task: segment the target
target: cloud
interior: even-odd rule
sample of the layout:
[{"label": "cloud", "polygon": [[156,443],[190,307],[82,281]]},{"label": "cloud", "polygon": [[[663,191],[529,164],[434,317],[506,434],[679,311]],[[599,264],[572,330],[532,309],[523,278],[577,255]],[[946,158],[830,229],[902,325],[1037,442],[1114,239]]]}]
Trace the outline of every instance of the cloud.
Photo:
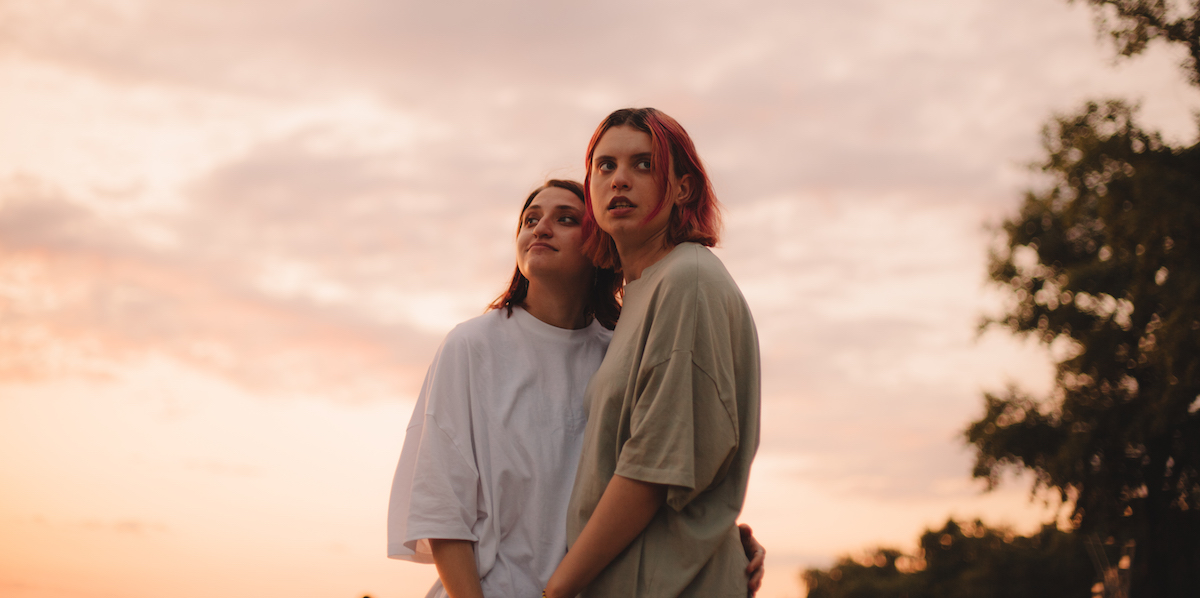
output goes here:
[{"label": "cloud", "polygon": [[[729,226],[721,254],[756,310],[764,351],[764,389],[773,408],[795,404],[804,434],[773,433],[768,443],[835,462],[879,492],[914,492],[962,469],[953,437],[998,369],[1019,369],[1035,359],[972,344],[976,314],[986,306],[982,266],[987,237],[980,224],[1010,210],[1029,176],[1019,166],[1037,155],[1037,127],[1053,111],[1070,109],[1084,97],[1114,93],[1145,97],[1150,121],[1191,133],[1195,93],[1180,82],[1174,57],[1157,53],[1114,71],[1083,7],[1040,2],[949,1],[926,3],[664,2],[660,3],[464,2],[103,1],[83,3],[10,1],[0,5],[1,126],[16,133],[0,145],[0,378],[17,379],[83,371],[101,375],[116,362],[161,353],[253,387],[362,397],[412,392],[440,336],[455,322],[480,312],[512,271],[512,224],[519,200],[546,175],[579,176],[584,144],[602,115],[622,105],[656,105],[677,117],[693,134],[727,208]],[[918,438],[892,453],[899,458],[872,470],[881,443]]]},{"label": "cloud", "polygon": [[62,249],[80,251],[88,250],[103,251],[114,251],[120,243],[117,231],[96,219],[85,209],[66,200],[60,191],[51,183],[27,176],[15,176],[0,182],[0,238],[8,247],[31,248],[52,245]]},{"label": "cloud", "polygon": [[348,399],[374,398],[413,393],[424,368],[415,364],[431,352],[437,337],[406,322],[379,322],[339,305],[327,306],[311,297],[272,293],[259,289],[243,275],[247,268],[222,268],[226,252],[188,252],[148,248],[86,208],[45,190],[50,186],[22,180],[6,186],[0,206],[0,288],[0,318],[5,324],[1,342],[0,375],[10,380],[82,373],[101,374],[121,361],[158,352],[215,371],[253,387],[290,391],[314,391]]},{"label": "cloud", "polygon": [[[1106,88],[1114,77],[1095,40],[1084,9],[1033,2],[942,2],[912,6],[869,0],[834,6],[795,2],[606,4],[544,2],[310,2],[302,4],[262,0],[255,2],[97,2],[71,11],[52,2],[8,4],[5,52],[13,57],[56,64],[127,87],[186,88],[196,95],[275,103],[328,102],[350,93],[376,98],[388,108],[443,127],[446,144],[422,149],[442,181],[501,179],[509,189],[514,164],[533,165],[532,170],[578,167],[584,141],[605,111],[624,104],[659,104],[691,128],[731,205],[802,187],[852,186],[877,192],[896,187],[973,190],[971,201],[1008,202],[1010,169],[1036,154],[1036,129],[1052,109],[1066,109]],[[1159,60],[1123,78],[1153,98],[1173,95],[1174,61]],[[1187,104],[1176,101],[1176,117],[1191,129]],[[531,184],[526,166],[520,184]]]}]

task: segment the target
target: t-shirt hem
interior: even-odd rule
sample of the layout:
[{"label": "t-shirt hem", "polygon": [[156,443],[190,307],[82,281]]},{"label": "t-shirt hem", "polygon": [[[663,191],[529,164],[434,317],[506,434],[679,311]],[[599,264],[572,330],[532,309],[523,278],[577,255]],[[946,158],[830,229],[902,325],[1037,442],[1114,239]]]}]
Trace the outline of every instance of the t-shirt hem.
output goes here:
[{"label": "t-shirt hem", "polygon": [[690,477],[682,473],[630,464],[619,463],[614,474],[631,479],[644,482],[685,488],[690,491],[694,489],[694,482]]},{"label": "t-shirt hem", "polygon": [[431,554],[423,552],[417,552],[408,546],[402,543],[388,543],[387,557],[390,559],[407,561],[422,564],[434,564]]},{"label": "t-shirt hem", "polygon": [[410,529],[404,540],[404,544],[409,544],[430,539],[463,540],[473,542],[478,542],[479,538],[469,532],[446,532],[439,530],[434,530],[433,532]]}]

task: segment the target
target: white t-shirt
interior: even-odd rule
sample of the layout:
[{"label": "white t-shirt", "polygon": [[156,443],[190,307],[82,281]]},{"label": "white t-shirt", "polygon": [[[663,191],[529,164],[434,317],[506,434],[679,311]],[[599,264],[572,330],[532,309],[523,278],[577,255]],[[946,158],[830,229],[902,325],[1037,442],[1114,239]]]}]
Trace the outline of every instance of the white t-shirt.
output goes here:
[{"label": "white t-shirt", "polygon": [[[388,557],[431,564],[432,560],[428,538],[461,539],[475,542],[475,555],[485,597],[538,596],[566,551],[566,513],[587,421],[583,401],[585,387],[603,359],[612,334],[596,322],[577,331],[547,325],[517,306],[509,318],[502,308],[461,323],[446,336],[429,369],[408,428],[392,487],[388,521]],[[439,581],[427,596],[446,596]]]}]

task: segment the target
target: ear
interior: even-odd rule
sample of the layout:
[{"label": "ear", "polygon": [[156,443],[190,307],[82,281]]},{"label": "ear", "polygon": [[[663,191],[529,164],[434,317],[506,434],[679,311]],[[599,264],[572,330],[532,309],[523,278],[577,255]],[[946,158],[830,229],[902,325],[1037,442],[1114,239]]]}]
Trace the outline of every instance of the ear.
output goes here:
[{"label": "ear", "polygon": [[693,175],[689,173],[680,178],[676,185],[674,197],[672,198],[675,205],[683,205],[691,195],[691,187],[693,183]]}]

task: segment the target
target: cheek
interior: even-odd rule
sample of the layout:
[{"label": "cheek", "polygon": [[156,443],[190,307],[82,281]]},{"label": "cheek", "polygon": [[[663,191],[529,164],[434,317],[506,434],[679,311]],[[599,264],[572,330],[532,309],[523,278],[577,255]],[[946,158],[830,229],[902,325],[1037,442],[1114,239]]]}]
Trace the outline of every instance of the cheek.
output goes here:
[{"label": "cheek", "polygon": [[556,236],[560,241],[562,248],[577,251],[582,247],[583,241],[583,233],[581,225],[580,226],[566,227],[560,229],[556,232]]},{"label": "cheek", "polygon": [[603,206],[603,202],[599,198],[599,193],[592,193],[591,214],[594,220],[601,221],[602,217],[605,215],[606,211]]},{"label": "cheek", "polygon": [[572,228],[559,233],[557,237],[560,243],[559,247],[561,251],[575,257],[583,257],[583,243],[584,237],[580,227],[572,227]]},{"label": "cheek", "polygon": [[600,199],[604,190],[605,186],[600,177],[596,175],[593,175],[589,183],[588,192],[592,199],[592,203],[593,211],[600,202]]},{"label": "cheek", "polygon": [[515,247],[520,261],[523,253],[523,249],[529,245],[532,239],[532,233],[527,229],[523,229],[517,236],[515,242]]}]

